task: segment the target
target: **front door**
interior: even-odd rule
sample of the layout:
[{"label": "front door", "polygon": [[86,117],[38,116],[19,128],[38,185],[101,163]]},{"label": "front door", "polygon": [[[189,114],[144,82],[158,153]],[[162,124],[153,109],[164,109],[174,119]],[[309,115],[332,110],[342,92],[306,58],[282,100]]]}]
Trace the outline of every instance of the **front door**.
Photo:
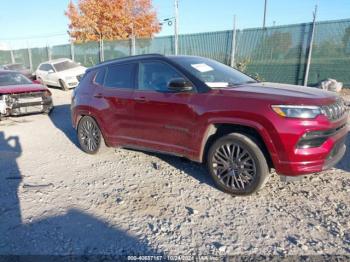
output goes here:
[{"label": "front door", "polygon": [[195,129],[196,115],[191,106],[192,101],[196,95],[195,91],[175,93],[171,92],[168,88],[168,84],[170,80],[181,77],[185,78],[182,74],[169,64],[162,61],[146,61],[139,63],[138,84],[138,88],[134,90],[133,99],[134,104],[133,111],[132,127],[130,130],[129,135],[134,138],[136,144],[142,147],[152,148],[155,150],[175,153],[181,155],[184,153],[190,153],[191,149],[189,146]]}]

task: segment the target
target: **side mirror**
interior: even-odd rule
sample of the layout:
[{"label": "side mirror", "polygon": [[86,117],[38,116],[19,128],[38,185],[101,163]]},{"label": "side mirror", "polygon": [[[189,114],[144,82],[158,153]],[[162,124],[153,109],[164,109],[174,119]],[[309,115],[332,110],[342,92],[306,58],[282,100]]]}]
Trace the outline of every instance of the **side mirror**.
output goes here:
[{"label": "side mirror", "polygon": [[48,72],[48,74],[54,73],[54,70],[52,69],[51,68]]},{"label": "side mirror", "polygon": [[38,80],[33,80],[31,81],[35,84],[40,84],[42,83]]},{"label": "side mirror", "polygon": [[168,88],[170,91],[177,92],[183,92],[190,91],[193,89],[192,84],[191,82],[183,78],[173,78],[175,79],[171,79],[168,83]]}]

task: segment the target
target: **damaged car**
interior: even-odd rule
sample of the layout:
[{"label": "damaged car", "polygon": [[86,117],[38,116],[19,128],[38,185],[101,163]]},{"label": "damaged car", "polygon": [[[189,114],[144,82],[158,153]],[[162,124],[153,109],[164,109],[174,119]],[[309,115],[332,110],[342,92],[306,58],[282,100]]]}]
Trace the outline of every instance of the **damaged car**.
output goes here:
[{"label": "damaged car", "polygon": [[53,108],[52,95],[50,91],[46,87],[42,85],[37,83],[36,81],[32,81],[22,74],[16,71],[0,70],[0,119],[4,117],[11,116],[16,116],[29,114],[34,113],[44,113],[49,114]]}]

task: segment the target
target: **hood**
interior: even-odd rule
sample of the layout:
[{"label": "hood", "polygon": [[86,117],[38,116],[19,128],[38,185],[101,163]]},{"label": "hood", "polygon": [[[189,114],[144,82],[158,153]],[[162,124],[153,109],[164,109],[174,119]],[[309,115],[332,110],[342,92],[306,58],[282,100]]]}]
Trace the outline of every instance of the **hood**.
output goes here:
[{"label": "hood", "polygon": [[28,84],[26,85],[14,85],[4,86],[0,86],[0,94],[13,94],[31,92],[35,92],[48,90],[47,88],[39,84]]},{"label": "hood", "polygon": [[221,89],[222,92],[226,94],[236,92],[243,93],[247,96],[251,96],[257,98],[261,97],[262,98],[272,100],[276,102],[284,103],[289,104],[311,104],[320,105],[326,103],[332,102],[336,100],[338,96],[336,93],[316,88],[293,85],[276,83],[262,82],[264,83],[256,83],[248,84],[230,88]]}]

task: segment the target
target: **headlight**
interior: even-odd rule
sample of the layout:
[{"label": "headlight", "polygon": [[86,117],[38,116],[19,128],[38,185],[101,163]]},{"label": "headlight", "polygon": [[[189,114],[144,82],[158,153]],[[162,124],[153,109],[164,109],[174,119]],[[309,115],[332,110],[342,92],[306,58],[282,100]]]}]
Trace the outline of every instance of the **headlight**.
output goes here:
[{"label": "headlight", "polygon": [[272,105],[272,109],[279,115],[283,117],[294,118],[311,119],[316,117],[321,114],[322,114],[321,108],[317,106],[308,106],[288,105]]}]

